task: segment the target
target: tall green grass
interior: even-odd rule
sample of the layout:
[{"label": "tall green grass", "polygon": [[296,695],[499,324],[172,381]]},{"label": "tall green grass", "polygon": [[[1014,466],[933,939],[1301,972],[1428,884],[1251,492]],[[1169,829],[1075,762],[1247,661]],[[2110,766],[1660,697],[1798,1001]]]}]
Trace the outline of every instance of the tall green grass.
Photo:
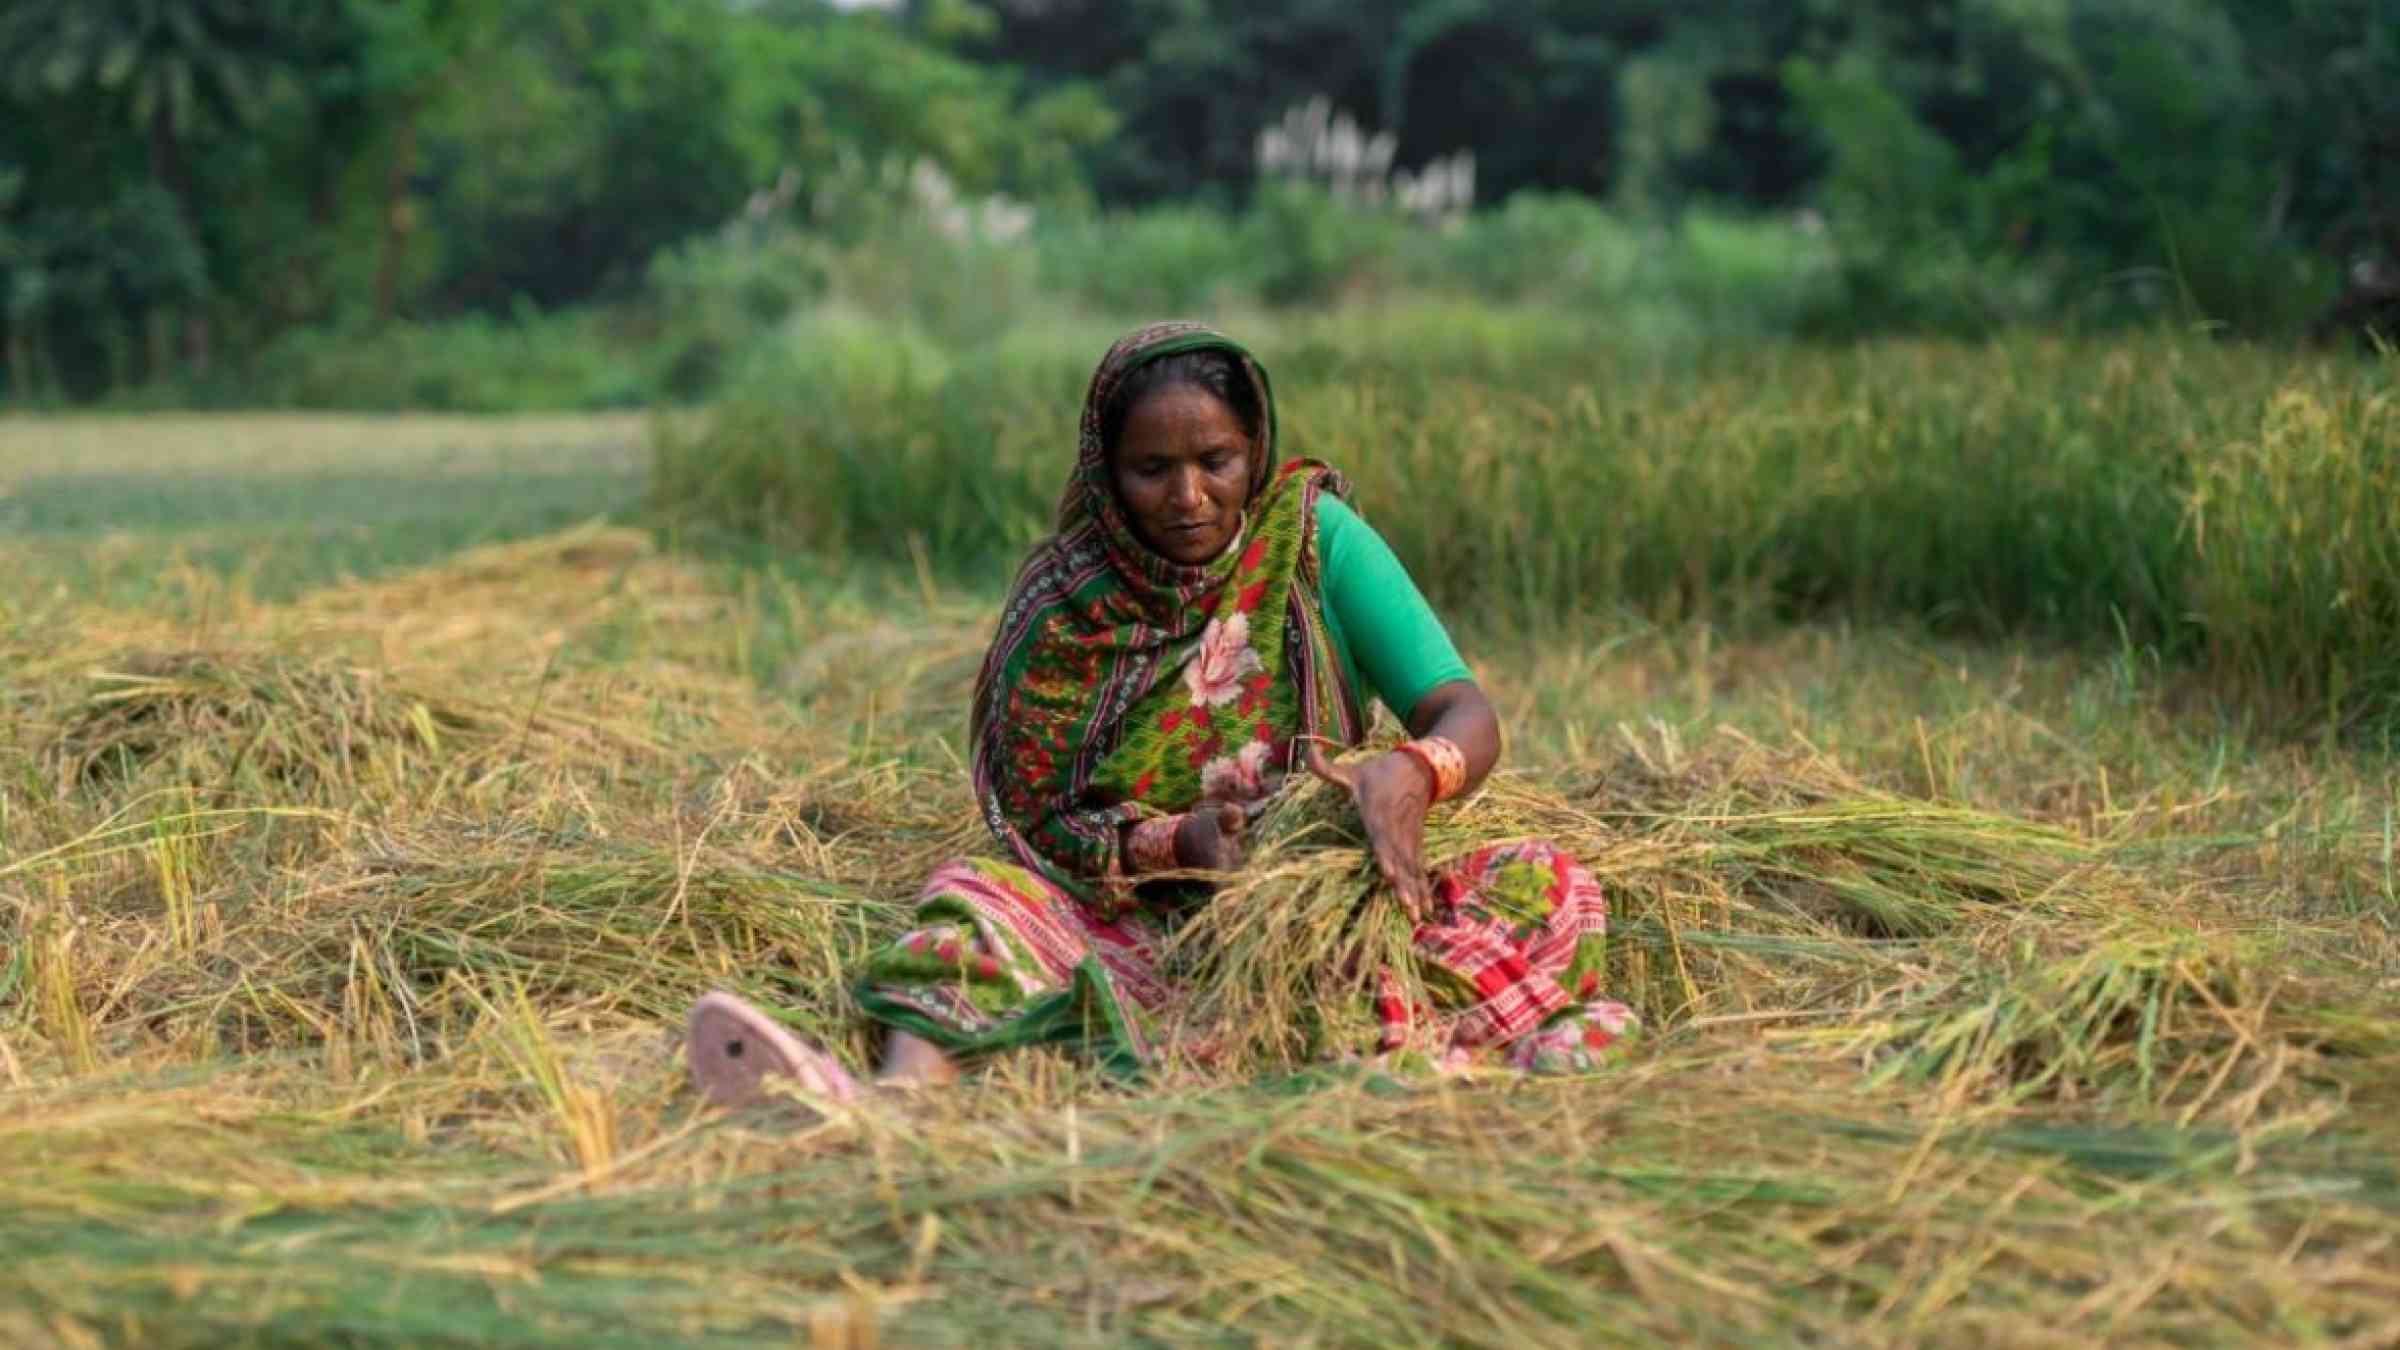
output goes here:
[{"label": "tall green grass", "polygon": [[2287,384],[2274,395],[2249,429],[2206,458],[2196,471],[2187,531],[2196,562],[2192,601],[2211,662],[2253,687],[2279,688],[2336,724],[2364,720],[2390,727],[2400,723],[2400,394],[2388,379],[2376,386]]},{"label": "tall green grass", "polygon": [[[2018,337],[1988,343],[1890,342],[1840,349],[1749,343],[1670,354],[1612,338],[1599,323],[1479,306],[1413,306],[1235,323],[1277,373],[1287,454],[1317,455],[1351,474],[1362,509],[1444,607],[1511,623],[1545,625],[1632,615],[1748,627],[1817,616],[1900,617],[1946,631],[2136,644],[2213,672],[2281,714],[2389,726],[2400,711],[2400,468],[2392,366],[2150,336],[2100,340]],[[865,323],[793,351],[783,376],[753,379],[707,422],[660,440],[654,461],[655,502],[669,516],[832,549],[1001,573],[1043,531],[1072,450],[1082,382],[1105,333],[1016,334],[945,359]]]}]

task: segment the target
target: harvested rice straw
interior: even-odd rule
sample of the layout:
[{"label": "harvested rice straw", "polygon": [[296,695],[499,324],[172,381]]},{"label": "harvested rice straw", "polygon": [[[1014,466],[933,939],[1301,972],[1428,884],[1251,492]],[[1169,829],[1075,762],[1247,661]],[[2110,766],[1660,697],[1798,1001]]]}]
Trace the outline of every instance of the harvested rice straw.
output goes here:
[{"label": "harvested rice straw", "polygon": [[[1192,915],[1175,934],[1168,960],[1197,993],[1189,1009],[1192,1033],[1224,1067],[1292,1066],[1336,1047],[1364,1049],[1378,974],[1388,970],[1411,1000],[1422,1001],[1425,991],[1410,954],[1410,923],[1371,865],[1353,801],[1333,785],[1295,774],[1252,828],[1250,856],[1241,873]],[[1428,861],[1441,857],[1436,831],[1428,825]]]},{"label": "harvested rice straw", "polygon": [[[1283,1065],[1373,1045],[1373,1004],[1386,980],[1409,1006],[1435,1006],[1413,951],[1412,924],[1373,865],[1354,802],[1343,787],[1296,773],[1269,802],[1252,831],[1253,845],[1243,871],[1178,930],[1170,959],[1182,965],[1199,993],[1190,1011],[1200,1039],[1225,1066]],[[1586,842],[1597,823],[1555,799],[1536,812],[1521,787],[1491,791],[1487,789],[1460,803],[1436,806],[1426,822],[1423,859],[1432,873],[1489,842],[1534,836],[1574,838],[1580,832],[1559,826],[1580,824]]]},{"label": "harvested rice straw", "polygon": [[[1678,774],[1683,801],[1636,810],[1595,808],[1607,785],[1563,792],[1509,774],[1496,775],[1468,800],[1436,807],[1427,821],[1424,858],[1432,871],[1486,844],[1535,836],[1552,841],[1582,861],[1606,887],[1612,909],[1608,991],[1658,1025],[1711,1011],[1816,1006],[1864,972],[1887,966],[1896,945],[2071,904],[2094,910],[2078,890],[2100,884],[2087,847],[2069,835],[2033,823],[1875,792],[1817,756],[1778,756],[1770,767],[1752,747],[1734,758],[1740,775]],[[1409,924],[1377,876],[1353,805],[1341,790],[1297,774],[1260,816],[1244,871],[1182,924],[1173,951],[1195,991],[1192,1034],[1227,1065],[1284,1065],[1369,1043],[1378,973],[1389,972],[1405,998],[1424,1003],[1426,988],[1409,949]]]}]

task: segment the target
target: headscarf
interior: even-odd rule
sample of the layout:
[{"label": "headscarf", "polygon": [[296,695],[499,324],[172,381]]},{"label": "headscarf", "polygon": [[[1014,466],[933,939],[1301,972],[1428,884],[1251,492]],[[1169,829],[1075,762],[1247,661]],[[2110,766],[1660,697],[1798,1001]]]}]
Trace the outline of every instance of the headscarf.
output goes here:
[{"label": "headscarf", "polygon": [[[1059,502],[1056,535],[1036,546],[1018,573],[977,681],[970,722],[973,780],[984,819],[1010,854],[1105,913],[1127,902],[1118,842],[1122,825],[1146,815],[1183,810],[1202,799],[1256,800],[1287,765],[1295,734],[1355,744],[1363,719],[1327,637],[1315,557],[1314,505],[1323,491],[1347,496],[1344,480],[1324,465],[1301,459],[1273,468],[1277,419],[1265,369],[1240,344],[1197,323],[1169,322],[1141,328],[1116,341],[1094,372],[1081,419],[1077,458]],[[1205,564],[1179,565],[1142,544],[1116,492],[1102,432],[1108,402],[1135,370],[1164,357],[1196,350],[1223,350],[1254,385],[1261,414],[1244,527],[1231,548]]]}]

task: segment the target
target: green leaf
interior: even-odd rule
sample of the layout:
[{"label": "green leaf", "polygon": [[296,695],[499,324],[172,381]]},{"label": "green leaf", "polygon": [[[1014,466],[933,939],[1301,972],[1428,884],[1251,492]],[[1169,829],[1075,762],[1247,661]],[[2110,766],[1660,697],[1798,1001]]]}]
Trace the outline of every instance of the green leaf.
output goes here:
[{"label": "green leaf", "polygon": [[134,68],[139,54],[137,44],[128,38],[111,44],[99,61],[97,79],[103,87],[114,88],[121,84]]}]

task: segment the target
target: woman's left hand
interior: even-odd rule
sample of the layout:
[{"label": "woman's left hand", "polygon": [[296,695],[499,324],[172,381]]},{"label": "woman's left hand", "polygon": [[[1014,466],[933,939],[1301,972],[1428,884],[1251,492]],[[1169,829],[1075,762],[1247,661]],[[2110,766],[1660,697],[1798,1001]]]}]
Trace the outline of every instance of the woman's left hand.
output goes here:
[{"label": "woman's left hand", "polygon": [[1333,765],[1313,740],[1306,745],[1307,766],[1319,777],[1350,792],[1356,802],[1381,876],[1390,886],[1413,923],[1425,923],[1434,912],[1434,898],[1423,860],[1424,826],[1432,795],[1431,783],[1423,767],[1409,755],[1393,751],[1356,765]]}]

